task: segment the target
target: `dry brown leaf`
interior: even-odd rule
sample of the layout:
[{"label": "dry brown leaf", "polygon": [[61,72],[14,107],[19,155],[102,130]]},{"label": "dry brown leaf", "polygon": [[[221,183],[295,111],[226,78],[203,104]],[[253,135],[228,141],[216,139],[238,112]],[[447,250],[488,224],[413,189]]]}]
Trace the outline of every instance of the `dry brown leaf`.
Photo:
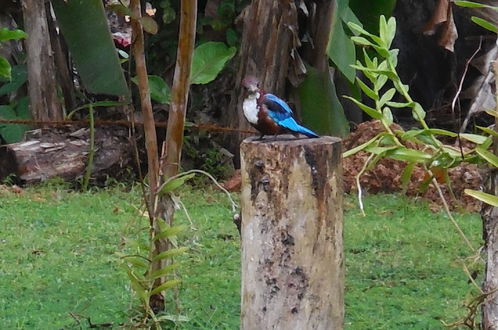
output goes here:
[{"label": "dry brown leaf", "polygon": [[442,23],[447,22],[448,18],[448,10],[450,6],[449,0],[439,0],[438,4],[430,20],[426,24],[422,30],[425,35],[433,35],[437,32],[438,26]]}]

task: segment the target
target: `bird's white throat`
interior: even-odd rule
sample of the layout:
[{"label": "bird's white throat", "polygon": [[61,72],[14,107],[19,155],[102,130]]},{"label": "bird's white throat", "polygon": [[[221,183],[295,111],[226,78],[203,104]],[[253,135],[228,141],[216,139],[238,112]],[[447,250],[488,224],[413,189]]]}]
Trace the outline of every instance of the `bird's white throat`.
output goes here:
[{"label": "bird's white throat", "polygon": [[248,121],[252,124],[257,124],[258,120],[258,114],[259,110],[258,108],[257,101],[260,96],[260,92],[255,92],[257,93],[252,93],[248,95],[248,97],[244,100],[243,105],[243,109],[244,115]]}]

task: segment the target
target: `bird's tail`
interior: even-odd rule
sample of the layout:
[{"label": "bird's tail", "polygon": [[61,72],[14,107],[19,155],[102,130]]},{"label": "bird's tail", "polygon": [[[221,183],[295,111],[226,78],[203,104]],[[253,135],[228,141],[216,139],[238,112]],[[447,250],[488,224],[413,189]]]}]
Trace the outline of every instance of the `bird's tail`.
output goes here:
[{"label": "bird's tail", "polygon": [[296,133],[300,133],[308,137],[313,138],[317,138],[320,136],[319,135],[309,129],[306,128],[300,125],[292,118],[287,118],[279,122],[279,125],[290,130],[291,131]]}]

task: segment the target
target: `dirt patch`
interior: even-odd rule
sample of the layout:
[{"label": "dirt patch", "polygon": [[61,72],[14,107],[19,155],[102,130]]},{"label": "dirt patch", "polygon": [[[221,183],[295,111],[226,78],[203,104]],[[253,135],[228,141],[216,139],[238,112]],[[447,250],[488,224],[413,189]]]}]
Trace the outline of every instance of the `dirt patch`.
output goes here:
[{"label": "dirt patch", "polygon": [[[441,173],[436,173],[436,177],[447,200],[453,209],[464,209],[470,211],[478,211],[482,207],[480,202],[464,194],[464,189],[474,189],[479,190],[482,182],[482,177],[477,166],[473,164],[464,163],[448,170],[448,175],[450,179],[452,194],[449,187]],[[401,175],[407,164],[406,162],[390,159],[382,159],[374,168],[364,173],[360,179],[361,188],[370,193],[388,192],[398,192],[402,190]],[[419,196],[429,199],[433,210],[439,210],[442,205],[439,195],[435,187],[431,183],[427,188],[421,186],[428,176],[420,166],[416,166],[414,170],[407,189],[407,194],[413,196]],[[345,151],[367,142],[385,129],[379,121],[371,121],[360,124],[355,131],[343,141]],[[360,152],[343,160],[344,176],[344,190],[349,193],[357,190],[356,183],[356,177],[363,167],[369,155],[367,152]],[[390,127],[394,130],[403,130],[400,126],[394,124]],[[408,147],[416,149],[422,148],[411,142]]]}]

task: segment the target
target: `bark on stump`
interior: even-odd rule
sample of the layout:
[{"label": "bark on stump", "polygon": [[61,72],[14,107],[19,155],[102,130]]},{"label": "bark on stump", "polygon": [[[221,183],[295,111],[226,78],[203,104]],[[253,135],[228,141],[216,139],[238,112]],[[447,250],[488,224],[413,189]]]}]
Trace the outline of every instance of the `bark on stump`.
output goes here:
[{"label": "bark on stump", "polygon": [[344,283],[343,232],[341,146],[340,139],[329,137],[314,139],[299,139],[289,136],[282,136],[277,139],[271,138],[258,140],[252,136],[241,143],[242,201],[242,295],[241,328],[245,330],[255,329],[342,329],[344,318]]}]

